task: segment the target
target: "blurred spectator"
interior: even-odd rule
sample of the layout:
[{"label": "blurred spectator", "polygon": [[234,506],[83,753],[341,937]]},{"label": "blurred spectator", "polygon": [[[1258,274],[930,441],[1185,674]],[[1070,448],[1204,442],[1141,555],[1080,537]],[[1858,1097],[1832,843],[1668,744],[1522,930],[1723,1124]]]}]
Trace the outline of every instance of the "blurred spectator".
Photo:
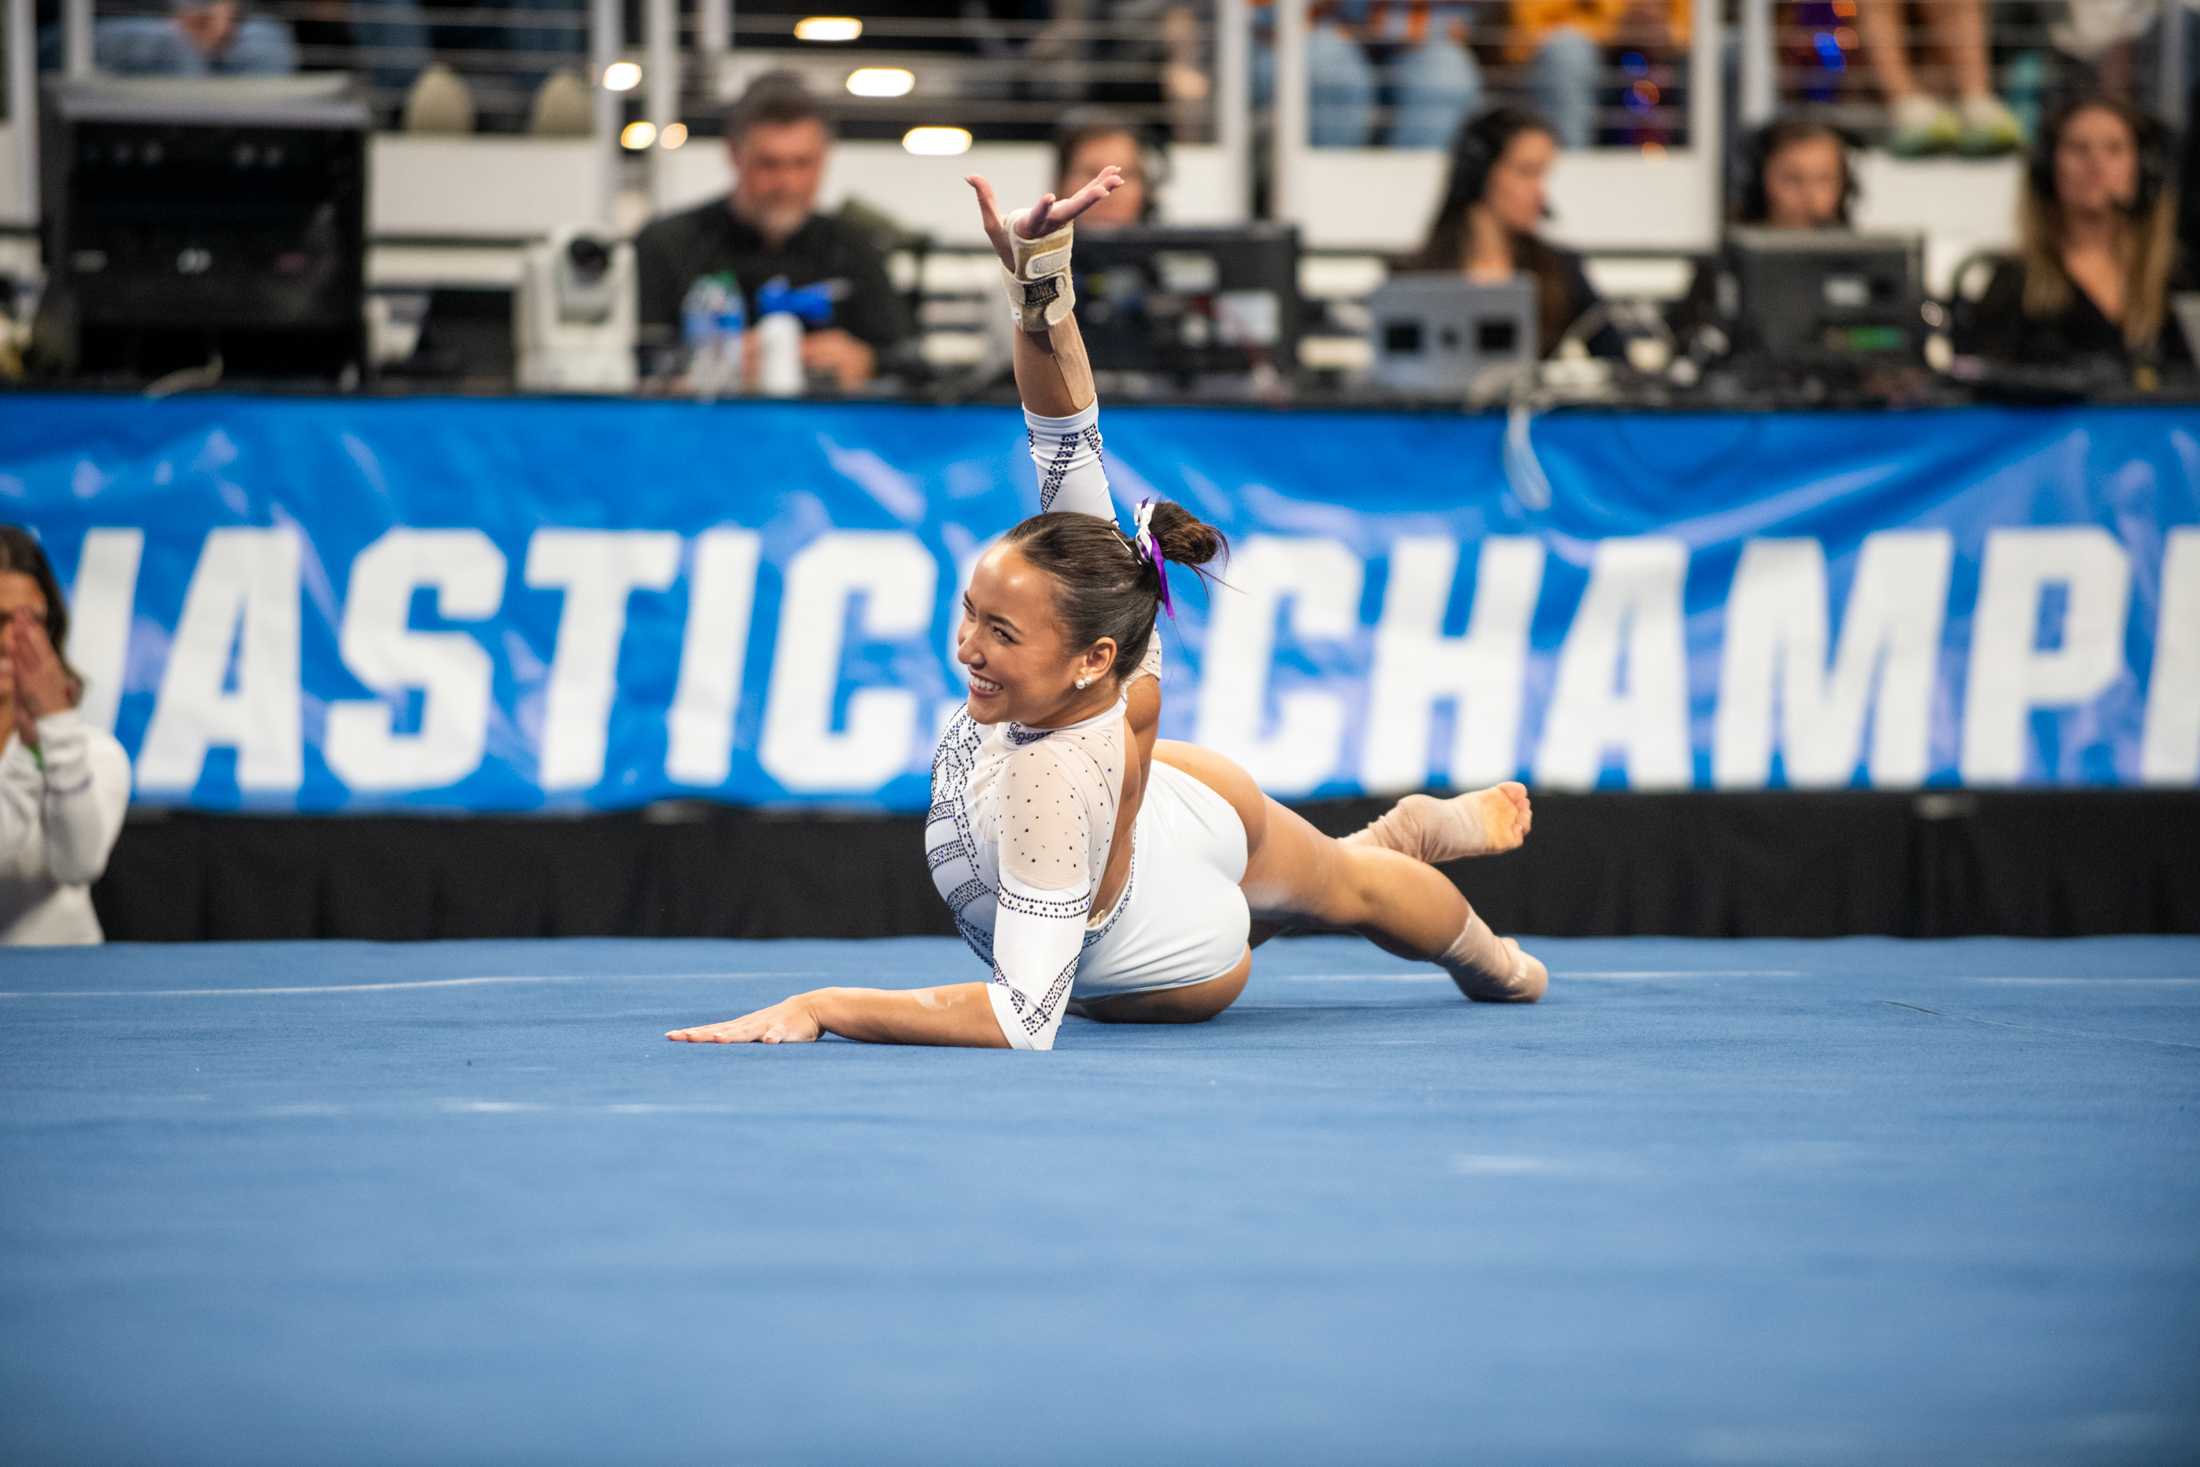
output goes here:
[{"label": "blurred spectator", "polygon": [[1055,135],[1055,194],[1066,198],[1112,163],[1120,169],[1124,185],[1086,211],[1077,222],[1081,230],[1107,229],[1152,222],[1157,214],[1159,189],[1166,183],[1167,155],[1160,138],[1146,135],[1119,114],[1086,108],[1066,116]]},{"label": "blurred spectator", "polygon": [[[1547,356],[1600,302],[1576,255],[1544,241],[1537,231],[1548,216],[1547,179],[1560,151],[1554,127],[1532,111],[1500,105],[1463,124],[1454,142],[1445,193],[1432,219],[1423,246],[1402,268],[1415,273],[1459,273],[1474,281],[1500,282],[1524,273],[1532,277],[1537,293],[1539,343]],[[1617,332],[1602,324],[1589,339],[1589,350],[1598,355],[1619,356],[1623,347]]]},{"label": "blurred spectator", "polygon": [[[1389,107],[1388,143],[1397,147],[1434,148],[1446,146],[1462,119],[1479,107],[1483,88],[1479,69],[1467,46],[1473,4],[1468,0],[1313,0],[1307,38],[1310,143],[1320,147],[1365,147],[1376,140],[1381,106]],[[1254,102],[1266,107],[1274,93],[1273,0],[1255,0]]]},{"label": "blurred spectator", "polygon": [[1999,266],[1972,313],[1976,323],[1956,345],[1966,353],[2020,363],[2073,365],[2104,360],[2134,367],[2192,361],[2187,342],[2168,320],[2169,294],[2190,284],[2188,263],[2180,258],[2166,128],[2123,103],[2096,96],[2073,103],[2054,116],[2044,130],[2026,175],[2019,214],[2019,257]]},{"label": "blurred spectator", "polygon": [[[2195,83],[2200,81],[2200,0],[2066,0],[2066,18],[2048,29],[2059,62],[2062,95],[2098,93],[2142,107],[2159,116],[2175,114],[2183,101],[2185,117],[2194,117],[2189,104]],[[2166,15],[2172,9],[2180,10],[2179,51],[2174,63],[2165,67]],[[2188,209],[2194,202],[2190,189],[2179,189]]]},{"label": "blurred spectator", "polygon": [[78,717],[82,681],[65,660],[69,614],[50,564],[37,540],[20,527],[0,525],[0,944],[96,944],[104,938],[88,892],[102,874],[122,825],[132,780],[128,758],[115,738]]},{"label": "blurred spectator", "polygon": [[1850,228],[1852,207],[1859,191],[1847,139],[1833,126],[1808,119],[1788,119],[1771,122],[1753,135],[1745,154],[1741,188],[1734,215],[1736,224],[1784,229]]},{"label": "blurred spectator", "polygon": [[385,115],[393,110],[385,99],[403,99],[432,61],[432,49],[427,23],[418,0],[356,0],[346,6],[346,19],[340,39],[352,47],[351,69],[367,78]]},{"label": "blurred spectator", "polygon": [[510,13],[512,24],[498,33],[502,44],[511,51],[511,80],[518,95],[528,96],[528,130],[536,134],[587,135],[594,126],[588,86],[581,76],[587,68],[587,8],[582,0],[502,0],[502,8]]},{"label": "blurred spectator", "polygon": [[99,70],[117,75],[186,77],[287,74],[297,69],[297,51],[290,28],[280,20],[246,13],[235,0],[178,0],[163,14],[110,16],[94,22],[94,64]]},{"label": "blurred spectator", "polygon": [[[1742,227],[1799,230],[1847,229],[1852,226],[1852,210],[1859,191],[1849,142],[1839,129],[1804,117],[1772,121],[1752,134],[1743,150],[1732,223]],[[1707,260],[1698,263],[1689,289],[1671,313],[1674,333],[1690,341],[1701,328],[1715,326],[1732,338],[1737,325],[1720,297],[1720,279],[1728,273],[1725,260]]]},{"label": "blurred spectator", "polygon": [[[962,13],[966,21],[976,20],[988,55],[1023,72],[1028,97],[1076,101],[1137,112],[1160,111],[1181,135],[1205,131],[1211,83],[1207,73],[1200,11],[1180,0],[965,0]],[[1021,48],[1001,32],[997,22],[1011,19],[1044,22]],[[927,10],[939,10],[938,0],[918,0]]]},{"label": "blurred spectator", "polygon": [[1912,68],[1904,0],[1858,0],[1858,28],[1890,112],[1890,149],[1900,156],[1919,156],[1954,151],[1970,156],[1996,156],[2022,148],[2025,134],[2017,117],[1992,90],[1984,0],[1925,0],[1921,7],[1932,44],[1942,54],[1955,99],[1953,105],[1928,91]]},{"label": "blurred spectator", "polygon": [[[1584,148],[1598,142],[1598,113],[1607,75],[1621,78],[1641,109],[1677,101],[1677,80],[1690,38],[1691,0],[1512,0],[1507,58],[1526,68],[1531,95],[1553,124],[1563,147]],[[1662,87],[1649,73],[1653,71],[1667,79]],[[1624,57],[1632,57],[1636,65],[1622,66]]]},{"label": "blurred spectator", "polygon": [[728,111],[725,132],[735,183],[729,196],[651,222],[636,239],[640,324],[647,340],[676,341],[683,297],[696,279],[725,272],[735,277],[753,320],[758,291],[776,278],[796,287],[823,283],[835,298],[831,323],[811,325],[803,341],[803,361],[808,372],[829,376],[845,389],[861,385],[879,372],[881,360],[913,334],[902,300],[889,281],[883,255],[859,226],[814,210],[833,136],[822,106],[791,71],[773,71],[758,77]]}]

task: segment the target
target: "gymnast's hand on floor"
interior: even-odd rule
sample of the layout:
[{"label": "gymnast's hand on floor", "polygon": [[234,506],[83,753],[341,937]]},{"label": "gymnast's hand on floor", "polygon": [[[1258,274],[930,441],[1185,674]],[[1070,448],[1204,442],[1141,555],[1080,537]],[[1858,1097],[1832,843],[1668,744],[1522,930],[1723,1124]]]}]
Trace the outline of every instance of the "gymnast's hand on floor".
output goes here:
[{"label": "gymnast's hand on floor", "polygon": [[670,1031],[665,1036],[669,1040],[703,1043],[794,1043],[816,1041],[821,1035],[821,1026],[807,995],[802,994],[736,1019],[715,1024]]},{"label": "gymnast's hand on floor", "polygon": [[[1058,199],[1052,192],[1044,194],[1023,219],[1021,232],[1026,239],[1036,239],[1069,223],[1123,184],[1120,167],[1111,164],[1103,168],[1095,178],[1067,199]],[[988,181],[980,175],[970,175],[965,178],[976,194],[983,226],[1005,268],[1013,270],[1015,266],[1006,223],[999,211],[996,194]]]}]

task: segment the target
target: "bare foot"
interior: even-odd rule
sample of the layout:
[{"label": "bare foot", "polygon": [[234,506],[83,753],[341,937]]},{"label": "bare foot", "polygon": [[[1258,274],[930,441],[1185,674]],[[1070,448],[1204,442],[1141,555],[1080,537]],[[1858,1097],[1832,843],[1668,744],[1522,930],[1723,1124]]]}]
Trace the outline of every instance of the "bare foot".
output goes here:
[{"label": "bare foot", "polygon": [[1376,844],[1432,865],[1464,858],[1501,854],[1522,846],[1532,826],[1532,808],[1526,787],[1519,782],[1511,781],[1444,799],[1423,794],[1408,795],[1381,818],[1345,840]]}]

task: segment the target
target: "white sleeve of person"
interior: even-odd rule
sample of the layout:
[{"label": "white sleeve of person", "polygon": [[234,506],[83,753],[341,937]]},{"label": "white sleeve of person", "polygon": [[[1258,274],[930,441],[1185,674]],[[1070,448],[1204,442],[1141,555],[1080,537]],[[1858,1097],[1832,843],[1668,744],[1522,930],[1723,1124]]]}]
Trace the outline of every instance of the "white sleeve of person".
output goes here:
[{"label": "white sleeve of person", "polygon": [[39,827],[38,814],[44,781],[43,772],[26,746],[11,732],[0,733],[0,861],[15,857],[37,838]]},{"label": "white sleeve of person", "polygon": [[122,826],[130,790],[130,769],[127,757],[113,738],[87,726],[76,711],[66,710],[39,719],[37,725],[44,776],[43,807],[47,870],[54,880],[65,884],[88,885],[101,878]]},{"label": "white sleeve of person", "polygon": [[1017,750],[1006,761],[998,788],[1000,880],[993,939],[994,971],[987,991],[996,1019],[1012,1048],[1046,1050],[1053,1046],[1075,976],[1099,875],[1091,860],[1094,813],[1105,805],[1106,791],[1088,788],[1090,761],[1071,758],[1044,741]]},{"label": "white sleeve of person", "polygon": [[1102,437],[1097,427],[1098,401],[1068,417],[1050,417],[1025,411],[1032,457],[1039,470],[1040,512],[1079,512],[1119,523],[1102,462]]}]

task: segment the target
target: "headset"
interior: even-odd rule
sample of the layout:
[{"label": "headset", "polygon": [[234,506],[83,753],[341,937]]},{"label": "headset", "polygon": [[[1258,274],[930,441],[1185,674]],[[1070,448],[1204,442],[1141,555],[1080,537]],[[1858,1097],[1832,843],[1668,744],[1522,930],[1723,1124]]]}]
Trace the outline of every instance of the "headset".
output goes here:
[{"label": "headset", "polygon": [[1055,178],[1059,181],[1078,145],[1094,136],[1124,134],[1136,140],[1144,186],[1140,223],[1150,223],[1171,174],[1167,137],[1161,129],[1140,125],[1124,115],[1104,108],[1091,107],[1074,109],[1062,117],[1054,132]]},{"label": "headset", "polygon": [[2114,98],[2099,93],[2079,96],[2057,109],[2040,133],[2028,163],[2027,182],[2034,198],[2047,203],[2059,202],[2054,165],[2062,133],[2076,115],[2087,110],[2105,110],[2121,119],[2132,132],[2138,159],[2138,175],[2135,196],[2125,211],[2134,217],[2149,214],[2168,183],[2175,138],[2170,128],[2148,114]]},{"label": "headset", "polygon": [[1797,142],[1820,137],[1832,138],[1840,149],[1842,164],[1842,188],[1835,219],[1842,228],[1851,226],[1853,209],[1862,192],[1856,164],[1857,140],[1845,131],[1816,121],[1792,118],[1767,123],[1750,134],[1741,153],[1740,197],[1737,218],[1743,223],[1762,223],[1770,216],[1770,204],[1764,176],[1771,161],[1781,150]]}]

